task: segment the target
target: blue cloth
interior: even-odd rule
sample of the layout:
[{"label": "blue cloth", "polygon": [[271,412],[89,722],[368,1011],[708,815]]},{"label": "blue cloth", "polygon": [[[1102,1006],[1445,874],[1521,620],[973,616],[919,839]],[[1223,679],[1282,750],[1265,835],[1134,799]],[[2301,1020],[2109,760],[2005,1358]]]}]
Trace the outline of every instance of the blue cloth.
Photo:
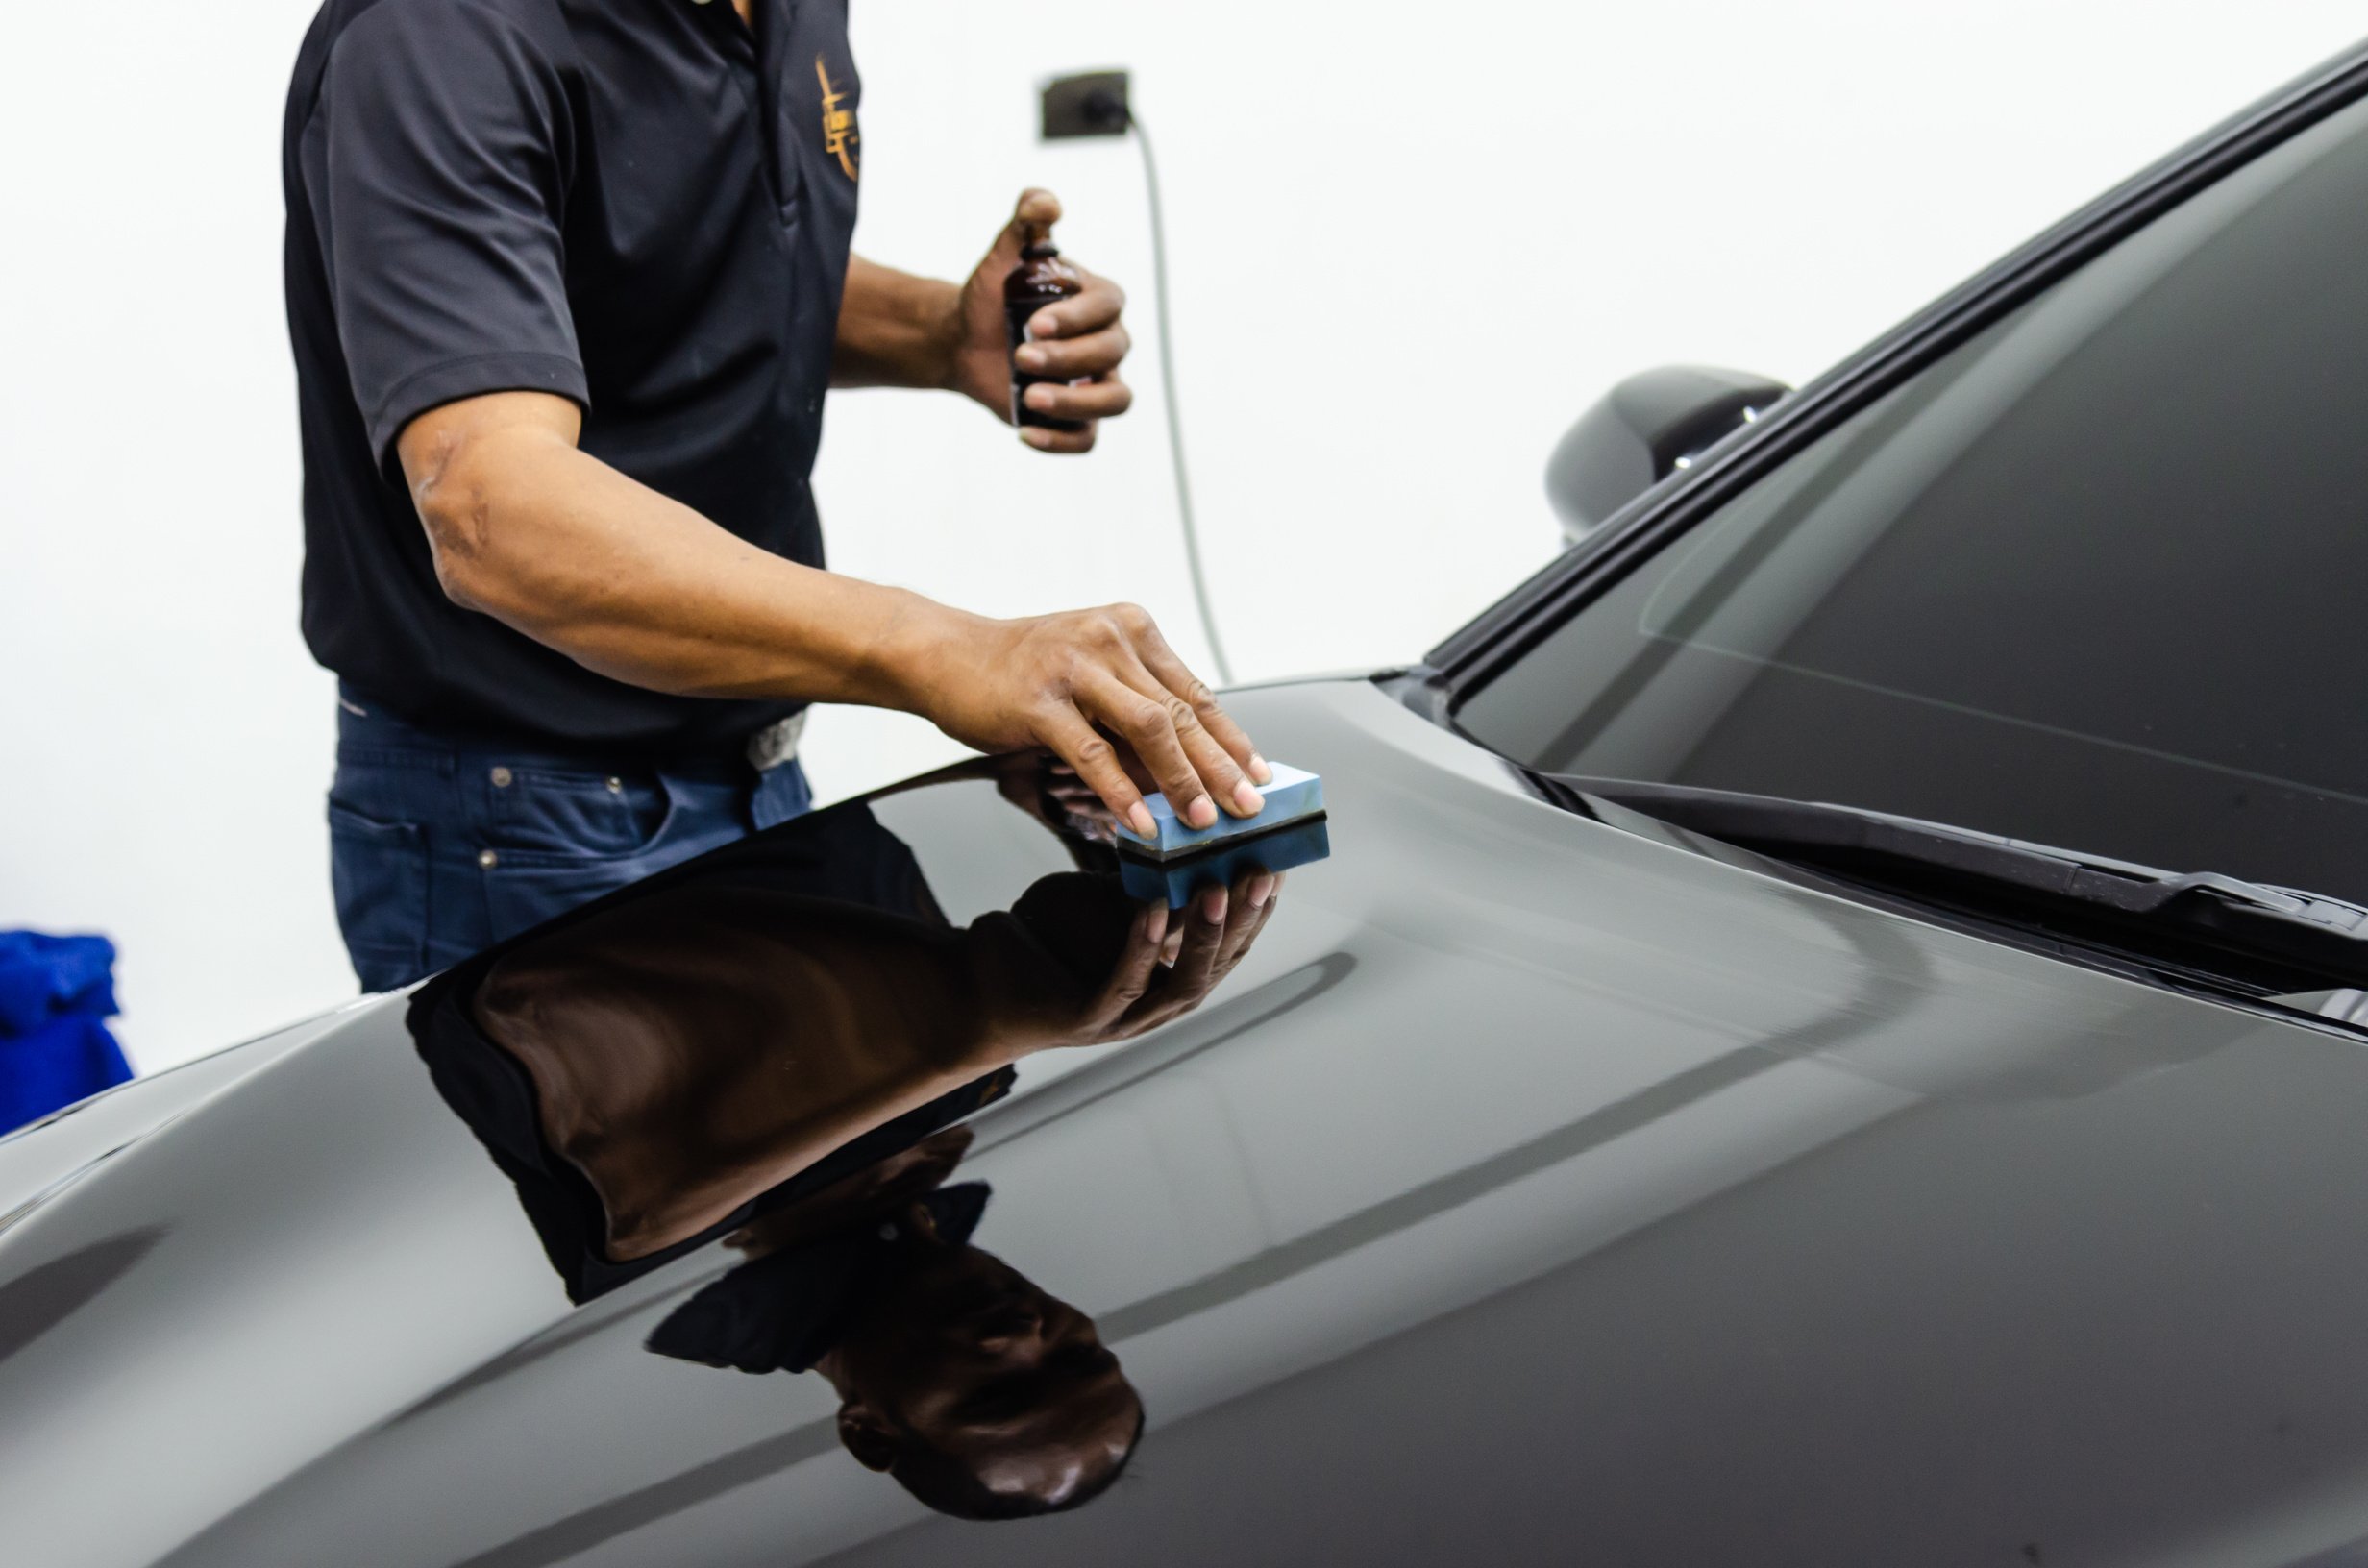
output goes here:
[{"label": "blue cloth", "polygon": [[103,1020],[118,1012],[111,977],[115,949],[110,941],[96,936],[53,937],[28,931],[0,932],[0,1133],[17,1127],[132,1077],[130,1066]]},{"label": "blue cloth", "polygon": [[340,698],[337,766],[328,802],[333,896],[350,957],[365,992],[395,990],[607,893],[808,810],[812,800],[807,781],[795,760],[761,773],[736,756],[611,762],[437,734],[402,722],[349,688]]}]

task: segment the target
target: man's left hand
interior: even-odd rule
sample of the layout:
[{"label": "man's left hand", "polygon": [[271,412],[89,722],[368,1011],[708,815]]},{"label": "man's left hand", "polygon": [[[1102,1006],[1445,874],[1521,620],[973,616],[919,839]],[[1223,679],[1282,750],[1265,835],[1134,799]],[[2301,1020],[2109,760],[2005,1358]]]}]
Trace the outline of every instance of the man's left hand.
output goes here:
[{"label": "man's left hand", "polygon": [[[1117,371],[1132,344],[1121,317],[1125,301],[1120,286],[1071,261],[1085,284],[1080,294],[1041,307],[1029,320],[1030,340],[1017,351],[1021,370],[1053,380],[1028,388],[1028,407],[1050,417],[1083,423],[1081,431],[1022,427],[1021,439],[1041,451],[1065,453],[1088,452],[1095,444],[1098,421],[1124,413],[1132,403],[1131,391]],[[1002,285],[1032,233],[1047,232],[1063,214],[1059,201],[1050,192],[1033,187],[1022,193],[1011,219],[958,293],[958,337],[950,383],[1009,421],[1012,355],[1006,338]]]}]

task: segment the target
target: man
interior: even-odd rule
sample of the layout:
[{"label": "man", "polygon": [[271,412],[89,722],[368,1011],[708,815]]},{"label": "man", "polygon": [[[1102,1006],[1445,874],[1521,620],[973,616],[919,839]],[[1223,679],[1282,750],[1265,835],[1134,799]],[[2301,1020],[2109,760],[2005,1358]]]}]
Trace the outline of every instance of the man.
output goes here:
[{"label": "man", "polygon": [[[1065,760],[1116,815],[1149,825],[1142,792],[1157,787],[1196,824],[1257,811],[1266,764],[1140,610],[1127,606],[999,622],[826,572],[809,482],[827,386],[879,384],[957,389],[1001,413],[1009,391],[999,285],[1024,242],[1060,216],[1050,195],[1033,190],[964,285],[923,281],[849,256],[862,145],[843,0],[327,0],[299,54],[284,133],[287,288],[306,460],[305,633],[316,656],[341,676],[339,766],[330,803],[335,895],[350,952],[370,990],[401,985],[582,900],[806,808],[808,791],[794,759],[797,718],[807,701],[861,702],[916,712],[981,750],[1043,748]],[[1057,382],[1030,390],[1031,406],[1083,429],[1021,431],[1041,452],[1079,453],[1130,398],[1116,371],[1128,347],[1118,288],[1090,275],[1085,292],[1037,313],[1023,363]]]}]

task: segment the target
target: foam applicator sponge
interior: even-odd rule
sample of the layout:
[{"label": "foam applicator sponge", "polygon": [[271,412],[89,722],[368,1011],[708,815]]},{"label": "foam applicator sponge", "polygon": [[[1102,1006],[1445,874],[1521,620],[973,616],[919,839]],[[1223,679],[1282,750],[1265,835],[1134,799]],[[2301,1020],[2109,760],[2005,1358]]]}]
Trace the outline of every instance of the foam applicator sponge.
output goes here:
[{"label": "foam applicator sponge", "polygon": [[1154,821],[1155,833],[1147,838],[1122,823],[1117,828],[1121,849],[1163,860],[1192,853],[1216,844],[1295,823],[1323,814],[1324,804],[1320,776],[1278,763],[1270,763],[1271,781],[1258,788],[1266,805],[1254,817],[1237,818],[1221,812],[1214,826],[1195,829],[1183,821],[1162,795],[1153,794],[1145,800]]}]

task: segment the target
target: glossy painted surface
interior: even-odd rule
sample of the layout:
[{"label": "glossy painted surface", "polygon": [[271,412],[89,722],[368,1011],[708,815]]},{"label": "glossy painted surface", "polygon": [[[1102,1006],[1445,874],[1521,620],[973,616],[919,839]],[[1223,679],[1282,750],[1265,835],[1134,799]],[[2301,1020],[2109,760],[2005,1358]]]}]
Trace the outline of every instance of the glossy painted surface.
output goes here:
[{"label": "glossy painted surface", "polygon": [[[840,1451],[820,1377],[736,1374],[649,1354],[651,1328],[731,1262],[713,1245],[573,1308],[510,1187],[429,1081],[395,1000],[360,1010],[107,1159],[0,1231],[0,1499],[12,1560],[47,1564],[717,1564],[967,1562],[2340,1563],[2368,1529],[2368,1059],[2359,1034],[2272,1019],[2002,947],[1555,811],[1524,796],[1495,762],[1356,682],[1247,693],[1238,706],[1264,747],[1325,777],[1329,856],[1293,870],[1254,947],[1198,1008],[1138,1040],[1027,1058],[1013,1094],[980,1113],[962,1175],[995,1188],[976,1240],[1096,1319],[1149,1411],[1135,1466],[1105,1498],[1053,1520],[980,1526],[933,1516]],[[1063,841],[979,780],[931,785],[877,801],[951,923],[968,926],[1074,862]]]}]

